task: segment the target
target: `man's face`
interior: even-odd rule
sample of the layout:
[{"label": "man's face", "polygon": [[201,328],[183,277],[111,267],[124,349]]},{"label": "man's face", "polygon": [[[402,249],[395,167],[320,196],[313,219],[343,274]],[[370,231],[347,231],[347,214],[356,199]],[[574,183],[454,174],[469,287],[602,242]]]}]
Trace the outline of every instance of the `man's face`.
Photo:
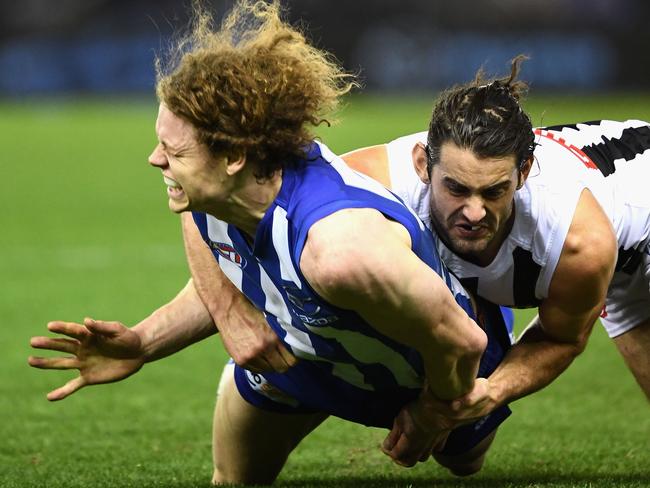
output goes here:
[{"label": "man's face", "polygon": [[207,211],[209,206],[222,197],[224,176],[223,165],[218,158],[213,157],[205,145],[198,142],[196,130],[188,121],[175,115],[165,105],[160,104],[158,116],[156,123],[156,131],[159,141],[149,158],[150,164],[161,169],[169,200],[169,207],[173,212],[178,213],[188,210]]},{"label": "man's face", "polygon": [[430,205],[432,224],[448,247],[453,251],[471,261],[484,265],[489,263],[495,256],[504,238],[510,230],[514,195],[518,184],[519,174],[516,168],[514,155],[503,158],[492,158],[480,159],[471,150],[460,148],[449,141],[441,145],[440,162],[433,166],[431,173],[431,200]]}]

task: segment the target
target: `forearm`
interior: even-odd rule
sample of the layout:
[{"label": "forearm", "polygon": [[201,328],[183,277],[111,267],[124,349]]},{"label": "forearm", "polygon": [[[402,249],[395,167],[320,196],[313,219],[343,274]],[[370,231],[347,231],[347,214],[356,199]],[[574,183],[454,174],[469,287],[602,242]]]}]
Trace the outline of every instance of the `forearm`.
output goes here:
[{"label": "forearm", "polygon": [[[478,341],[475,345],[470,343],[451,345],[441,349],[438,343],[435,348],[433,344],[428,347],[420,347],[419,351],[424,360],[426,382],[429,387],[424,391],[430,393],[436,398],[442,400],[451,400],[466,394],[473,389],[484,347]],[[467,320],[466,329],[470,330],[478,326],[466,315],[464,319],[461,315],[454,320],[458,321]]]},{"label": "forearm", "polygon": [[544,331],[540,321],[537,316],[529,325],[498,367],[489,378],[491,399],[494,408],[513,401],[542,389],[560,375],[583,350],[587,339],[587,335],[574,341],[562,342],[548,336]]},{"label": "forearm", "polygon": [[237,323],[237,317],[244,317],[248,314],[252,315],[257,310],[223,273],[212,253],[207,247],[201,237],[194,223],[190,214],[186,213],[181,216],[185,249],[188,264],[197,293],[212,317],[217,329],[221,323]]},{"label": "forearm", "polygon": [[146,362],[154,361],[174,353],[217,332],[211,317],[196,291],[191,279],[174,299],[154,312],[132,328],[140,337],[142,347]]}]

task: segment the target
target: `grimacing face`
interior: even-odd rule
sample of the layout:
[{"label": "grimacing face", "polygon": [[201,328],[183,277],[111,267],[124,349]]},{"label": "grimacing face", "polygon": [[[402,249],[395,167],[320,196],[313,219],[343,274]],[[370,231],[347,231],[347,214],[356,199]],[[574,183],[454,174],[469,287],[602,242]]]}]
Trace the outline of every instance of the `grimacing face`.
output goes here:
[{"label": "grimacing face", "polygon": [[430,174],[431,192],[430,208],[432,224],[445,244],[455,253],[467,260],[480,265],[487,265],[493,260],[512,225],[514,194],[520,182],[520,175],[517,169],[514,155],[501,158],[479,158],[469,149],[461,148],[450,142],[446,142],[441,146],[439,163],[433,166]]},{"label": "grimacing face", "polygon": [[190,122],[176,115],[161,103],[156,124],[156,131],[159,141],[149,158],[149,163],[161,170],[167,189],[169,207],[173,212],[178,213],[188,210],[208,211],[209,206],[223,198],[225,177],[224,165],[210,154],[208,149],[205,145],[198,142],[196,131]]}]

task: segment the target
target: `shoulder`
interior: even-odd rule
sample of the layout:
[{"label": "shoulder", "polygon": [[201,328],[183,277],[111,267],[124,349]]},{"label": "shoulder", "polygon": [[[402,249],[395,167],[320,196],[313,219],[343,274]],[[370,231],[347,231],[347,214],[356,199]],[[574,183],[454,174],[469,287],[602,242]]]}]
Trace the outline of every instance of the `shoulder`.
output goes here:
[{"label": "shoulder", "polygon": [[381,144],[362,148],[351,151],[340,156],[346,164],[356,171],[360,172],[376,180],[388,188],[392,187],[388,165],[387,145]]}]

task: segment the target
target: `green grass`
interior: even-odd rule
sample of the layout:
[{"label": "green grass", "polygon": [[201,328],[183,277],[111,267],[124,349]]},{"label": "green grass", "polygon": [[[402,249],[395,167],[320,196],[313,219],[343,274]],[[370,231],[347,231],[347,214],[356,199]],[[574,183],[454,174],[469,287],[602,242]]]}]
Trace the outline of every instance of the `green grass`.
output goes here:
[{"label": "green grass", "polygon": [[[3,182],[0,251],[0,318],[0,343],[5,358],[0,376],[0,487],[208,486],[211,473],[211,417],[216,386],[225,355],[216,336],[165,360],[146,366],[139,374],[119,384],[86,389],[59,403],[47,403],[45,393],[71,378],[74,373],[33,370],[27,366],[29,336],[44,334],[46,322],[53,319],[80,320],[86,315],[133,324],[173,296],[189,277],[181,246],[178,218],[167,210],[165,189],[158,171],[147,167],[146,158],[155,141],[153,126],[157,108],[152,100],[69,101],[0,105],[0,176]],[[278,482],[279,486],[395,486],[541,487],[650,486],[650,421],[648,406],[605,333],[598,327],[587,350],[559,380],[539,394],[513,404],[514,414],[502,427],[483,471],[472,479],[459,481],[431,462],[408,470],[393,465],[378,450],[384,432],[330,419],[300,445],[290,459]],[[337,153],[426,129],[431,102],[428,98],[396,99],[367,97],[351,99],[337,126],[320,129],[323,140]],[[571,98],[539,97],[526,102],[536,125],[600,118],[650,118],[650,96]],[[519,328],[530,317],[520,313]]]}]

